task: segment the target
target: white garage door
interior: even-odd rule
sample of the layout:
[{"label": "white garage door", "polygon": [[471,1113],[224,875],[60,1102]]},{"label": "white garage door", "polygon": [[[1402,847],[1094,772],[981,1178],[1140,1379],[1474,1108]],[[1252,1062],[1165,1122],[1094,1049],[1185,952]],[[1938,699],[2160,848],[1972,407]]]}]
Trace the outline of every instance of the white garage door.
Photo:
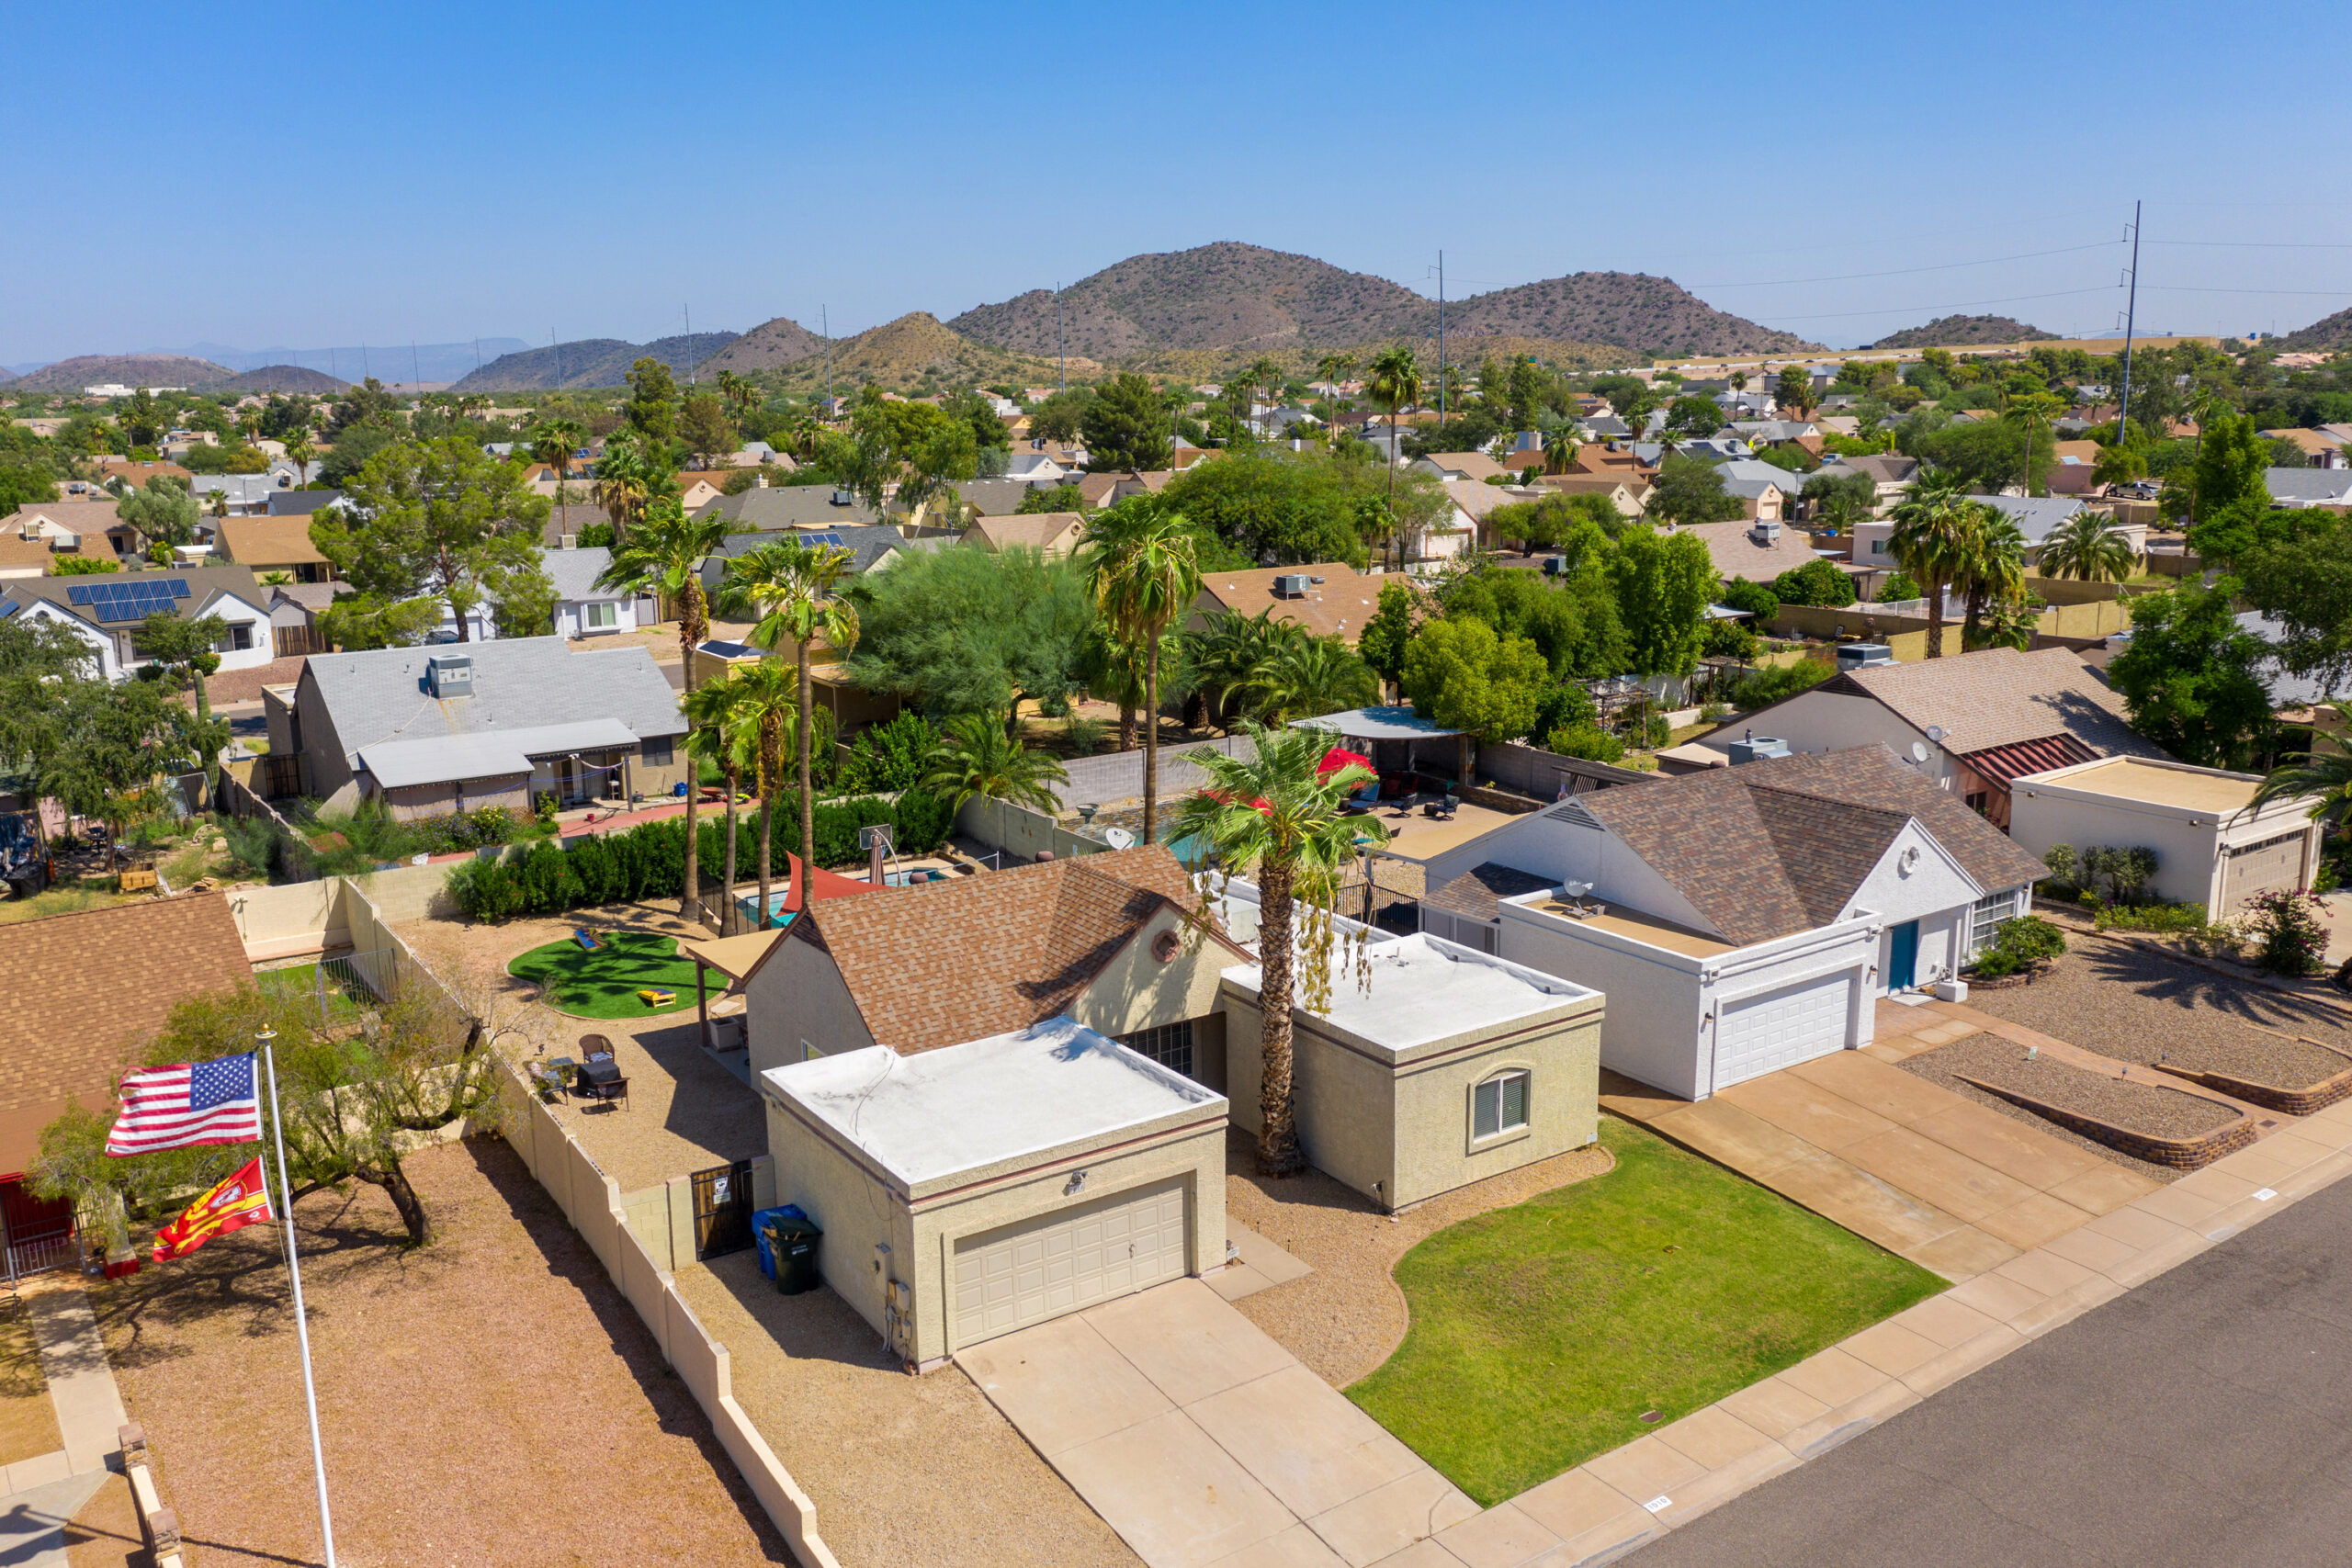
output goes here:
[{"label": "white garage door", "polygon": [[2305,832],[2298,831],[2260,842],[2234,847],[2226,852],[2222,903],[2222,910],[2233,913],[2245,899],[2269,888],[2298,886],[2301,877]]},{"label": "white garage door", "polygon": [[1112,1196],[957,1243],[955,1262],[955,1347],[959,1348],[1186,1274],[1187,1203],[1182,1181]]},{"label": "white garage door", "polygon": [[1844,1048],[1852,976],[1849,972],[1802,982],[1726,1004],[1718,1021],[1715,1082],[1716,1089]]}]

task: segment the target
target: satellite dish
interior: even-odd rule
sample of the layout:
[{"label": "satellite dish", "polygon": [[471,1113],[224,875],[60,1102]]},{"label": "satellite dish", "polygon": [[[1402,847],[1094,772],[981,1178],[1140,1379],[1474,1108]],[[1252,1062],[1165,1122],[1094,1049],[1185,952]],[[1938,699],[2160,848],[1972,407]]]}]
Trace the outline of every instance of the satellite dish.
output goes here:
[{"label": "satellite dish", "polygon": [[1925,732],[1930,741],[1940,744],[1944,739],[1947,732],[1942,727],[1931,725],[1928,727]]},{"label": "satellite dish", "polygon": [[1929,754],[1928,747],[1924,742],[1915,741],[1910,748],[1911,760],[1917,763],[1923,763],[1928,761]]},{"label": "satellite dish", "polygon": [[1114,850],[1124,850],[1133,846],[1136,841],[1136,836],[1133,831],[1120,827],[1110,827],[1105,829],[1104,836],[1105,842]]},{"label": "satellite dish", "polygon": [[1577,881],[1569,881],[1563,884],[1564,889],[1571,897],[1581,898],[1590,892],[1593,885],[1589,882]]}]

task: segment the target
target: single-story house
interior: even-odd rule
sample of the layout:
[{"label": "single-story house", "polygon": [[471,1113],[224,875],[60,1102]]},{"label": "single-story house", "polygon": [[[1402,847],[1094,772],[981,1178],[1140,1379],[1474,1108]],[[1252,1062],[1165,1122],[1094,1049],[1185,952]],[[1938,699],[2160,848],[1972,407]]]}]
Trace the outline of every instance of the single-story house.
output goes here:
[{"label": "single-story house", "polygon": [[[1916,484],[1921,465],[1918,460],[1897,453],[1841,457],[1825,464],[1808,478],[1834,478],[1851,473],[1864,474],[1871,479],[1876,489],[1875,515],[1883,516]],[[1838,422],[1824,421],[1826,427]]]},{"label": "single-story house", "polygon": [[188,620],[217,615],[226,625],[226,633],[215,646],[223,671],[267,663],[275,657],[267,595],[246,569],[230,566],[9,580],[0,589],[0,616],[22,614],[32,620],[50,620],[67,626],[90,647],[106,679],[120,681],[149,661],[136,648],[134,633],[150,613],[168,612]]},{"label": "single-story house", "polygon": [[700,576],[706,591],[714,592],[722,585],[727,561],[787,536],[808,543],[838,547],[851,551],[850,573],[853,577],[887,569],[890,563],[907,554],[941,547],[947,541],[943,537],[907,539],[896,526],[878,524],[729,535],[704,561]]},{"label": "single-story house", "polygon": [[553,635],[567,637],[585,637],[632,631],[660,619],[654,597],[600,586],[599,580],[611,565],[611,550],[605,546],[542,550],[542,564],[554,589],[555,602],[551,616]]},{"label": "single-story house", "polygon": [[2255,810],[2251,804],[2261,777],[2160,760],[2112,756],[2020,776],[2011,782],[2010,837],[2037,857],[2064,843],[2079,852],[2095,847],[2151,848],[2157,856],[2151,891],[2174,902],[2200,904],[2218,917],[2234,912],[2254,894],[2275,889],[2306,890],[2317,870],[2323,824],[2310,816],[2310,797],[2282,797]]},{"label": "single-story house", "polygon": [[228,515],[266,515],[272,493],[296,489],[300,485],[290,464],[261,474],[200,474],[192,476],[188,482],[196,498],[208,511],[217,503],[225,504]]},{"label": "single-story house", "polygon": [[1085,517],[1076,513],[1043,513],[978,517],[965,529],[960,543],[992,551],[1018,547],[1036,550],[1047,558],[1066,558],[1078,548],[1086,528]]},{"label": "single-story house", "polygon": [[734,529],[769,531],[873,525],[880,521],[874,512],[846,490],[822,485],[755,487],[732,496],[718,496],[689,514],[700,517],[723,516]]},{"label": "single-story house", "polygon": [[2265,469],[2265,483],[2274,507],[2295,509],[2320,507],[2352,507],[2352,468],[2274,468]]},{"label": "single-story house", "polygon": [[1614,474],[1575,473],[1543,476],[1539,481],[1541,488],[1565,495],[1591,493],[1605,496],[1621,514],[1629,519],[1641,517],[1653,487],[1648,479],[1621,476],[1631,470],[1622,470]]},{"label": "single-story house", "polygon": [[159,1030],[173,1008],[189,998],[252,985],[252,967],[225,896],[211,892],[0,924],[0,994],[11,998],[0,1017],[0,1193],[8,1242],[20,1269],[74,1263],[73,1203],[37,1199],[28,1184],[42,1129],[74,1105],[102,1113],[115,1103],[113,1087],[127,1053]]},{"label": "single-story house", "polygon": [[1698,538],[1705,545],[1717,574],[1725,581],[1743,580],[1769,584],[1785,571],[1803,567],[1821,557],[1812,547],[1811,536],[1775,520],[1761,519],[1671,526],[1667,533]]},{"label": "single-story house", "polygon": [[974,517],[1007,516],[1019,513],[1022,504],[1031,494],[1046,492],[1057,487],[1050,482],[997,478],[966,481],[955,487],[958,500],[968,514]]},{"label": "single-story house", "polygon": [[[311,540],[309,513],[277,516],[232,517],[220,520],[215,529],[214,558],[247,568],[258,575],[281,571],[300,582],[325,582],[334,579],[334,568]],[[308,495],[323,492],[286,492]]]},{"label": "single-story house", "polygon": [[[1593,1142],[1605,999],[1597,989],[1418,932],[1368,948],[1366,980],[1336,962],[1328,1011],[1292,1013],[1295,1121],[1303,1151],[1317,1168],[1394,1210]],[[1254,962],[1224,970],[1220,1003],[1227,1019],[1228,1092],[1235,1124],[1255,1135],[1260,1125],[1263,969]]]},{"label": "single-story house", "polygon": [[99,493],[102,499],[39,502],[0,519],[0,536],[43,544],[53,553],[90,554],[109,560],[143,552],[147,542],[139,530],[120,519],[117,502]]},{"label": "single-story house", "polygon": [[1199,626],[1208,615],[1226,609],[1249,617],[1271,609],[1273,619],[1299,625],[1315,636],[1338,636],[1353,648],[1367,622],[1377,613],[1381,579],[1359,573],[1347,564],[1334,562],[1241,571],[1204,573],[1191,625]]},{"label": "single-story house", "polygon": [[1601,1065],[1692,1100],[1745,1079],[1871,1041],[1876,998],[1955,976],[2006,919],[2027,912],[2041,863],[1878,744],[1820,754],[1786,756],[1574,797],[1453,846],[1425,863],[1434,927],[1464,934],[1489,927],[1497,958],[1603,992],[1611,998],[1600,1030]]},{"label": "single-story house", "polygon": [[340,504],[344,498],[344,491],[336,489],[275,490],[270,493],[268,515],[275,517],[299,515],[307,516]]},{"label": "single-story house", "polygon": [[1753,458],[1736,458],[1717,463],[1716,469],[1727,496],[1739,502],[1747,519],[1776,523],[1793,513],[1795,497],[1801,491],[1804,477]]},{"label": "single-story house", "polygon": [[[1489,479],[1501,480],[1517,479],[1519,474],[1483,452],[1430,453],[1410,464],[1412,470],[1431,474],[1442,480],[1484,482]],[[1529,455],[1528,466],[1542,467],[1541,452]]]},{"label": "single-story house", "polygon": [[496,804],[524,814],[541,792],[570,805],[639,793],[650,797],[669,795],[690,776],[681,740],[687,728],[674,691],[642,646],[574,652],[561,637],[543,637],[465,645],[313,654],[306,660],[291,700],[264,692],[271,756],[299,758],[298,793],[344,807],[368,797],[382,798],[395,817],[414,818]]},{"label": "single-story house", "polygon": [[2267,440],[2286,442],[2295,446],[2310,459],[2312,466],[2323,468],[2340,468],[2347,466],[2343,449],[2343,438],[2324,429],[2289,427],[2264,430],[2256,433]]},{"label": "single-story house", "polygon": [[2057,647],[2030,652],[1997,648],[1915,662],[1862,665],[1744,717],[1736,735],[1729,726],[1694,742],[1723,752],[1743,738],[1770,738],[1799,752],[1819,752],[1878,742],[1999,829],[2008,824],[2011,784],[2018,776],[2112,755],[2164,760],[2164,752],[2132,730],[2119,697],[2075,651]]},{"label": "single-story house", "polygon": [[1451,525],[1446,531],[1449,536],[1463,536],[1464,544],[1472,540],[1490,547],[1495,541],[1489,536],[1488,520],[1497,508],[1512,503],[1525,503],[1541,499],[1545,492],[1514,486],[1490,485],[1479,480],[1452,479],[1440,481],[1453,504]]},{"label": "single-story house", "polygon": [[1224,1267],[1227,1103],[1224,1096],[1067,1017],[910,1055],[876,1043],[761,1071],[778,1196],[799,1206],[824,1233],[817,1263],[828,1284],[878,1331],[895,1354],[922,1371],[942,1365],[954,1351],[1122,1295]]}]

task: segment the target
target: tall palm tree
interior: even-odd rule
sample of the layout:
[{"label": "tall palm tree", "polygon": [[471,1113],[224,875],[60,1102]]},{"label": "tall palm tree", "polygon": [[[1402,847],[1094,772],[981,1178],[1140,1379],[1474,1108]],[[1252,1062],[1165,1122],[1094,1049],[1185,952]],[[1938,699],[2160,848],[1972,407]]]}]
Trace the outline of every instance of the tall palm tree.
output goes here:
[{"label": "tall palm tree", "polygon": [[1194,540],[1182,513],[1122,513],[1115,508],[1101,515],[1089,528],[1084,540],[1093,552],[1095,597],[1098,608],[1115,637],[1143,652],[1145,748],[1143,842],[1156,841],[1159,668],[1161,642],[1169,629],[1190,612],[1200,592],[1201,580]]},{"label": "tall palm tree", "polygon": [[760,400],[758,389],[748,378],[730,370],[722,369],[718,375],[717,382],[720,395],[738,416],[752,408]]},{"label": "tall palm tree", "polygon": [[[1263,1175],[1290,1176],[1304,1167],[1295,1120],[1292,1040],[1297,961],[1295,923],[1301,892],[1328,913],[1340,872],[1355,852],[1359,835],[1385,836],[1373,820],[1341,816],[1342,799],[1375,775],[1358,763],[1318,775],[1317,767],[1333,741],[1329,732],[1308,729],[1268,729],[1251,723],[1247,729],[1254,746],[1247,758],[1204,750],[1193,758],[1209,780],[1180,804],[1175,832],[1210,848],[1227,874],[1252,876],[1260,896],[1261,1057],[1258,1166]],[[1310,961],[1329,965],[1329,952],[1310,953]]]},{"label": "tall palm tree", "polygon": [[[726,804],[725,852],[720,910],[720,935],[734,935],[741,929],[735,896],[735,867],[738,862],[740,786],[745,771],[757,767],[756,725],[745,725],[740,713],[741,688],[735,679],[720,679],[685,693],[681,705],[690,726],[685,747],[695,761],[697,784],[701,761],[707,760],[718,765],[725,780]],[[695,875],[695,853],[691,847],[688,854],[689,876]],[[687,840],[690,847],[697,842],[689,818]]]},{"label": "tall palm tree", "polygon": [[282,442],[287,458],[294,464],[301,482],[307,485],[310,479],[309,465],[316,454],[316,446],[308,429],[298,427],[285,436]]},{"label": "tall palm tree", "polygon": [[[719,548],[726,536],[726,521],[716,513],[698,519],[686,517],[674,502],[652,508],[644,525],[616,543],[598,586],[613,590],[652,594],[675,606],[683,679],[691,689],[694,650],[708,635],[706,597],[699,574],[703,560]],[[686,920],[701,919],[697,860],[690,851],[685,861],[680,914]],[[695,843],[700,773],[696,767],[686,783],[684,827],[688,845]],[[688,708],[688,745],[692,749],[694,718]]]},{"label": "tall palm tree", "polygon": [[560,509],[568,508],[568,488],[569,471],[585,428],[577,421],[566,418],[556,418],[541,422],[531,429],[530,453],[534,460],[554,468],[558,476],[557,503]]},{"label": "tall palm tree", "polygon": [[1942,657],[1945,592],[1965,559],[1966,537],[1970,525],[1966,509],[1970,503],[1961,482],[1946,475],[1937,475],[1921,480],[1909,498],[1891,512],[1894,526],[1887,542],[1888,554],[1920,584],[1928,602],[1928,658]]},{"label": "tall palm tree", "polygon": [[1368,664],[1337,637],[1302,636],[1284,641],[1261,660],[1244,683],[1257,720],[1272,726],[1352,708],[1378,700],[1378,679]]},{"label": "tall palm tree", "polygon": [[665,462],[653,459],[633,440],[619,436],[608,442],[597,463],[594,495],[614,525],[616,547],[626,540],[630,525],[645,516],[652,503],[678,496],[678,487]]},{"label": "tall palm tree", "polygon": [[1268,407],[1273,406],[1272,399],[1278,396],[1283,375],[1282,367],[1270,356],[1261,355],[1250,363],[1241,373],[1242,384],[1250,393],[1249,405],[1250,416],[1255,417],[1258,406],[1258,392],[1264,391],[1270,394]]},{"label": "tall palm tree", "polygon": [[787,640],[793,647],[800,720],[796,736],[800,807],[800,857],[804,866],[814,865],[814,800],[811,751],[815,726],[809,716],[813,702],[811,670],[813,645],[821,638],[839,658],[845,659],[857,641],[860,626],[855,607],[837,593],[854,558],[847,548],[784,539],[762,547],[729,563],[729,589],[753,612],[757,621],[748,637],[753,645],[773,650]]},{"label": "tall palm tree", "polygon": [[1964,598],[1963,651],[1984,647],[1981,631],[1988,606],[2005,610],[2026,601],[2024,553],[2028,542],[2013,520],[1985,503],[1971,502],[1968,508],[1967,527],[1951,586]]},{"label": "tall palm tree", "polygon": [[2044,389],[2004,396],[2000,422],[2019,430],[2022,443],[2021,458],[2020,494],[2029,497],[2032,494],[2031,464],[2033,436],[2036,429],[2047,426],[2065,406],[2064,400]]},{"label": "tall palm tree", "polygon": [[[734,690],[732,728],[747,741],[760,807],[757,868],[759,931],[771,928],[773,813],[782,782],[784,748],[792,738],[787,731],[806,732],[798,723],[793,678],[780,662],[763,659],[734,673],[728,682]],[[800,860],[805,880],[814,863],[813,852],[805,849]],[[805,806],[802,813],[804,846],[808,842],[810,814]],[[804,908],[809,889],[801,889]]]},{"label": "tall palm tree", "polygon": [[1340,400],[1337,388],[1356,367],[1355,355],[1337,352],[1322,354],[1317,362],[1318,378],[1333,389],[1328,395],[1333,412],[1331,430],[1336,434]]},{"label": "tall palm tree", "polygon": [[993,713],[960,715],[946,724],[919,787],[946,800],[951,817],[969,799],[983,796],[1033,808],[1048,815],[1059,815],[1061,799],[1052,785],[1068,783],[1066,769],[1048,753],[1030,750],[1008,732],[1008,725]]},{"label": "tall palm tree", "polygon": [[2300,753],[2270,769],[2244,811],[2252,815],[2275,800],[2310,795],[2314,798],[2308,816],[2339,830],[2352,815],[2352,752],[2344,749],[2344,738],[2352,735],[2352,702],[2335,700],[2328,703],[2335,716],[2335,749]]},{"label": "tall palm tree", "polygon": [[2041,575],[2055,579],[2074,579],[2087,581],[2120,581],[2130,577],[2139,561],[2124,536],[2103,515],[2085,511],[2052,533],[2044,542],[2037,562]]},{"label": "tall palm tree", "polygon": [[1371,363],[1366,388],[1373,399],[1388,409],[1390,432],[1387,501],[1390,513],[1394,514],[1395,473],[1396,469],[1398,414],[1402,406],[1418,401],[1421,394],[1421,376],[1417,358],[1409,347],[1399,345],[1383,351]]}]

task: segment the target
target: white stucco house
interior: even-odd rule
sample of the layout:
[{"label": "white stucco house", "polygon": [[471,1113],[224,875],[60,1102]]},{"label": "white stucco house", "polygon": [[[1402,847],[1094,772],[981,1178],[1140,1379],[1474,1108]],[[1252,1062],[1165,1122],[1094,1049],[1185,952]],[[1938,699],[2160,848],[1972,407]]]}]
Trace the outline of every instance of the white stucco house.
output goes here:
[{"label": "white stucco house", "polygon": [[2262,778],[2164,760],[2110,757],[2018,777],[2012,784],[2010,835],[2020,847],[2040,857],[2062,843],[2079,852],[2096,847],[2151,849],[2157,858],[2150,892],[2173,902],[2200,904],[2218,917],[2236,912],[2248,897],[2267,890],[2308,888],[2318,867],[2323,823],[2311,817],[2311,796],[2280,798],[2256,809],[2252,803]]},{"label": "white stucco house", "polygon": [[570,637],[585,637],[632,631],[658,617],[651,598],[600,586],[598,581],[610,566],[611,551],[605,547],[544,550],[542,562],[554,588],[553,629],[555,635]]},{"label": "white stucco house", "polygon": [[64,625],[90,647],[105,679],[121,682],[149,661],[137,649],[134,634],[149,614],[164,611],[192,620],[215,615],[224,623],[226,633],[215,645],[223,671],[266,664],[276,656],[267,593],[245,568],[221,567],[9,580],[0,597],[0,620],[17,616]]},{"label": "white stucco house", "polygon": [[1792,755],[1577,796],[1468,840],[1428,861],[1423,931],[1607,994],[1601,1064],[1687,1099],[1871,1040],[1875,998],[1957,975],[2002,920],[2028,911],[2040,862],[1880,745],[1817,755]]}]

